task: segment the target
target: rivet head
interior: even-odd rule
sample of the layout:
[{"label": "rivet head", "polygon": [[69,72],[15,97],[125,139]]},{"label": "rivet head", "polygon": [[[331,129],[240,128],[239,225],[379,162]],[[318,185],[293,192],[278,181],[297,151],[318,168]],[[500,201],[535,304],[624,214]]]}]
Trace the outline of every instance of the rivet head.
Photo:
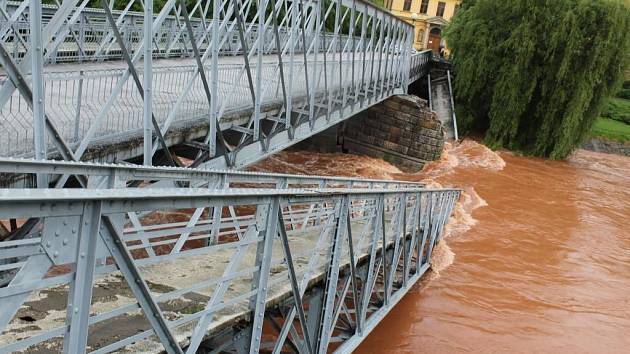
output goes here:
[{"label": "rivet head", "polygon": [[64,239],[62,243],[64,244],[62,245],[67,245],[69,241],[68,241],[67,237],[66,239]]},{"label": "rivet head", "polygon": [[53,255],[53,257],[56,257],[54,258],[58,257],[59,253],[58,251],[55,251]]}]

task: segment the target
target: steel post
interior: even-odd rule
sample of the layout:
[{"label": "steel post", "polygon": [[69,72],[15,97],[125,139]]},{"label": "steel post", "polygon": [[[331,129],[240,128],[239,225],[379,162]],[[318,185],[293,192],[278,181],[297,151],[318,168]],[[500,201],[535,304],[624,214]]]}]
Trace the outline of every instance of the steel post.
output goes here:
[{"label": "steel post", "polygon": [[152,129],[153,109],[153,95],[152,91],[153,83],[153,50],[152,46],[153,34],[153,27],[147,24],[153,23],[153,0],[143,0],[144,4],[144,39],[143,85],[143,90],[144,94],[143,101],[143,147],[144,165],[148,166],[152,165],[152,159],[153,151],[152,147],[153,135]]},{"label": "steel post", "polygon": [[[29,13],[29,18],[31,38],[30,44],[33,53],[31,57],[32,98],[32,102],[33,118],[34,122],[33,126],[35,158],[39,160],[45,160],[47,157],[47,145],[45,115],[45,105],[44,100],[45,96],[43,76],[43,57],[42,20],[42,4],[41,0],[30,0]],[[39,188],[47,188],[48,184],[45,176],[37,175],[37,184]]]}]

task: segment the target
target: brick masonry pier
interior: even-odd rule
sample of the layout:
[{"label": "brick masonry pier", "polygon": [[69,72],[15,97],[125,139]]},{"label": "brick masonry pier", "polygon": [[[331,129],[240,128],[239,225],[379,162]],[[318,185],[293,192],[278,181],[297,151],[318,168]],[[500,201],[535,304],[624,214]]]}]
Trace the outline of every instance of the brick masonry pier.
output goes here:
[{"label": "brick masonry pier", "polygon": [[406,172],[418,172],[426,162],[435,160],[440,158],[444,143],[444,134],[442,125],[435,114],[429,110],[427,101],[412,95],[396,95],[362,112],[346,121],[341,129],[340,142],[346,152],[366,155],[383,159],[397,166]]}]

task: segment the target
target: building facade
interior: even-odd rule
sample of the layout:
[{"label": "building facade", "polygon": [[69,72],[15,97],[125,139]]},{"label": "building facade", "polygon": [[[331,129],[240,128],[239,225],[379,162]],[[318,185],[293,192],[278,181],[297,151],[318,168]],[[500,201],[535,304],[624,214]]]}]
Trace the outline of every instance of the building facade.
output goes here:
[{"label": "building facade", "polygon": [[462,0],[385,0],[385,7],[397,16],[404,19],[415,26],[414,44],[414,48],[418,50],[427,49],[431,49],[438,53],[441,45],[445,46],[442,35],[442,31],[454,15]]}]

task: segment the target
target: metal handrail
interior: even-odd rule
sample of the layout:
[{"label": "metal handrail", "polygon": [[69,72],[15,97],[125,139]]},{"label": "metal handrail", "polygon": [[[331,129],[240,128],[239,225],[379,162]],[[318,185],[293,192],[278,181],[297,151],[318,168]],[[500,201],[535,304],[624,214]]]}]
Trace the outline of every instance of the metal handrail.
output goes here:
[{"label": "metal handrail", "polygon": [[30,159],[0,158],[0,174],[12,175],[36,174],[55,175],[81,175],[89,178],[100,177],[114,177],[120,181],[163,181],[167,180],[174,181],[203,181],[207,183],[221,177],[224,181],[224,188],[228,188],[231,183],[256,182],[264,183],[285,181],[289,184],[300,184],[313,183],[325,186],[331,183],[341,183],[355,187],[363,185],[387,187],[420,187],[425,185],[419,182],[351,177],[309,175],[274,173],[232,170],[209,170],[194,168],[142,166],[127,164],[111,164],[87,162],[45,161]]},{"label": "metal handrail", "polygon": [[[111,34],[111,27],[107,22],[104,9],[85,7],[80,11],[80,18],[73,24],[69,26],[63,39],[56,38],[56,46],[50,49],[51,53],[45,60],[47,64],[117,60],[123,59],[121,49]],[[167,15],[156,35],[155,45],[152,49],[154,58],[189,58],[194,56],[192,49],[185,44],[186,29],[176,16]],[[111,10],[112,14],[121,21],[121,27],[128,41],[126,45],[131,52],[135,52],[142,44],[144,13],[135,11]],[[30,37],[28,16],[28,7],[25,7],[23,16],[18,17],[17,21],[12,23],[0,15],[0,29],[6,32],[10,28],[20,33],[22,42],[29,43]],[[231,38],[220,49],[221,55],[233,56],[242,55],[242,47],[238,40],[238,34],[232,22],[231,33],[224,35]],[[4,45],[13,48],[9,53],[17,60],[29,49],[23,46],[16,36],[9,33],[0,37],[0,42],[4,36]],[[190,20],[195,34],[199,39],[201,35],[209,39],[210,35],[203,27],[212,27],[212,19],[203,20],[193,16]],[[58,9],[54,4],[42,4],[42,25],[46,25]],[[250,35],[246,37],[250,49],[257,36],[257,27],[252,23],[246,23],[245,27],[252,27],[249,31]],[[21,2],[8,0],[6,12],[10,16],[20,9]],[[290,27],[285,25],[278,28],[282,37],[281,43],[289,41]],[[276,53],[274,40],[265,41],[265,52],[269,54]],[[351,38],[347,35],[341,35],[336,50],[340,51],[343,43]],[[333,34],[323,34],[329,43],[333,38]],[[209,44],[201,40],[200,49],[206,49]],[[301,53],[304,49],[303,45],[295,48],[296,53]],[[99,42],[99,38],[107,42]],[[327,49],[321,46],[320,50]],[[355,37],[357,41],[361,38]]]}]

